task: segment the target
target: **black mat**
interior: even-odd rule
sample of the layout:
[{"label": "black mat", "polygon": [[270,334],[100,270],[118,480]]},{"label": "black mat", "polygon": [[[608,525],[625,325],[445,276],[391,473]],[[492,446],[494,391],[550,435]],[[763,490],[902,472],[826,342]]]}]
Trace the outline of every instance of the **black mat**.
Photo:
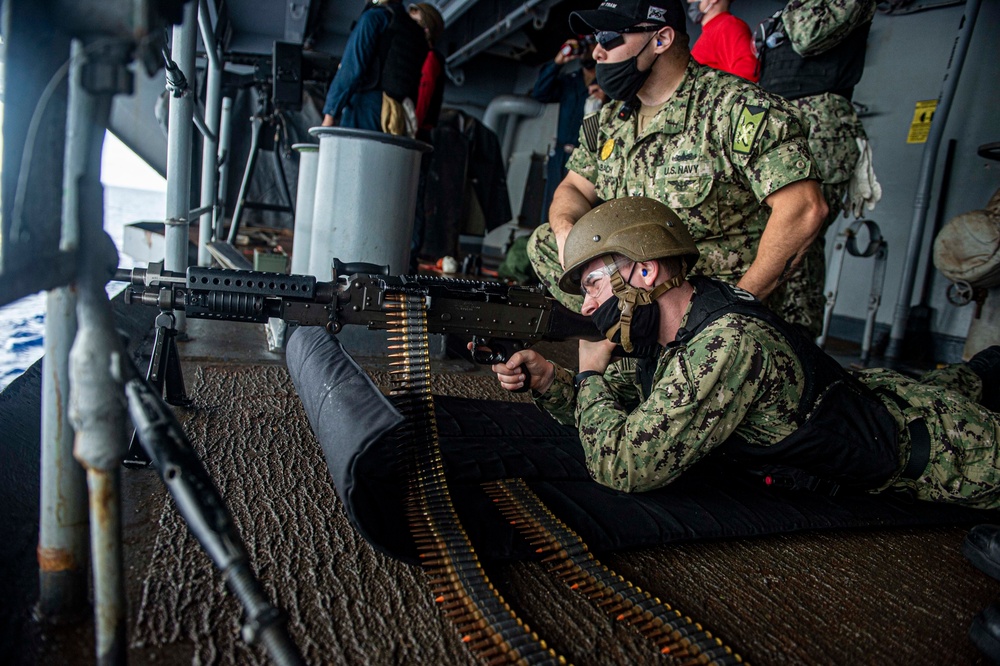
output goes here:
[{"label": "black mat", "polygon": [[[580,535],[593,551],[612,551],[684,541],[748,537],[805,530],[967,524],[996,521],[996,513],[949,505],[914,501],[899,495],[842,494],[834,497],[768,488],[760,481],[707,459],[668,487],[652,492],[629,494],[609,489],[590,480],[574,428],[563,426],[531,404],[435,396],[435,405],[441,450],[453,500],[480,556],[504,559],[531,557],[534,553],[500,516],[479,487],[483,481],[523,477],[557,516]],[[321,331],[299,329],[288,344],[288,366],[351,521],[374,546],[394,556],[411,561],[414,553],[402,507],[403,482],[394,475],[391,462],[396,458],[391,433],[394,421],[384,398],[335,340]]]},{"label": "black mat", "polygon": [[612,551],[686,541],[748,537],[815,529],[972,524],[997,520],[997,513],[944,504],[916,501],[898,493],[827,495],[769,488],[758,479],[707,459],[669,486],[652,492],[626,494],[590,481],[575,430],[560,425],[532,405],[435,396],[441,448],[454,499],[480,555],[504,558],[532,556],[531,550],[499,517],[477,486],[484,480],[522,477],[556,515],[579,534],[593,551]]}]

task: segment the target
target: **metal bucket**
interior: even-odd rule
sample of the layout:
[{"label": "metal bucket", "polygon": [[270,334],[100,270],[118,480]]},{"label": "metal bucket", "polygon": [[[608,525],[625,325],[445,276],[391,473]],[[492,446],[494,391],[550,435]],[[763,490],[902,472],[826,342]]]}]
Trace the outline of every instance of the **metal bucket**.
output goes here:
[{"label": "metal bucket", "polygon": [[359,129],[318,127],[310,129],[310,133],[320,138],[309,271],[323,281],[331,278],[332,258],[338,258],[344,262],[364,262],[389,266],[393,274],[406,274],[409,264],[421,155],[432,148],[428,144],[407,138]]},{"label": "metal bucket", "polygon": [[[317,127],[309,132],[320,139],[309,266],[309,272],[322,280],[332,279],[332,261],[335,257],[346,263],[365,262],[381,266],[388,265],[392,274],[404,274],[408,272],[421,158],[432,146],[413,139],[359,129]],[[388,335],[381,331],[371,331],[359,326],[350,326],[338,334],[338,339],[351,353],[365,355],[385,355]]]},{"label": "metal bucket", "polygon": [[[311,143],[297,143],[291,147],[299,153],[298,177],[292,254],[291,273],[297,275],[310,274],[310,260],[314,205],[317,175],[319,145]],[[321,279],[328,280],[329,276],[325,274]]]}]

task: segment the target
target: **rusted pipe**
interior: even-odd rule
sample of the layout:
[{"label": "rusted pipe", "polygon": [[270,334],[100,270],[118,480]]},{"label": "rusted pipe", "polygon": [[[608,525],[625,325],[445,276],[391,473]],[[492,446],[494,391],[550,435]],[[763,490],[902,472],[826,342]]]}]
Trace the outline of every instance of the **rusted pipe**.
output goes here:
[{"label": "rusted pipe", "polygon": [[[69,352],[76,330],[76,302],[75,287],[58,287],[47,294],[44,353],[42,361],[42,410],[39,539],[37,551],[39,570],[39,598],[35,610],[35,617],[42,621],[58,623],[74,620],[84,615],[87,606],[88,554],[88,523],[85,473],[73,457],[73,431],[68,419],[69,369]],[[67,191],[63,207],[70,198]]]},{"label": "rusted pipe", "polygon": [[77,278],[77,313],[78,329],[69,356],[70,383],[68,416],[75,431],[73,455],[87,472],[90,501],[91,556],[93,568],[97,663],[102,665],[125,664],[125,599],[122,578],[121,528],[118,489],[118,472],[127,449],[125,396],[121,373],[123,346],[114,326],[112,311],[104,287],[119,263],[115,246],[103,229],[103,191],[100,181],[101,153],[114,89],[90,90],[82,84],[87,67],[113,68],[126,66],[128,49],[107,49],[98,54],[87,54],[79,39],[73,42],[67,114],[67,141],[63,183],[70,202],[64,210],[64,228],[78,231],[80,268]]}]

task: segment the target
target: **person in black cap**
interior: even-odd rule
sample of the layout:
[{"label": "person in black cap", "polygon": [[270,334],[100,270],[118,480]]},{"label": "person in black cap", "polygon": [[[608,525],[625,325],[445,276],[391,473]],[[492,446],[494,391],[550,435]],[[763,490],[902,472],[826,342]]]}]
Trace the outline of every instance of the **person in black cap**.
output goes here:
[{"label": "person in black cap", "polygon": [[595,10],[574,12],[569,20],[572,32],[594,32],[598,43],[594,51],[597,81],[614,102],[603,107],[596,128],[582,127],[581,149],[574,152],[567,165],[569,172],[554,195],[547,225],[539,226],[528,245],[535,271],[559,301],[579,311],[582,298],[558,290],[565,239],[574,223],[597,202],[629,195],[646,195],[669,205],[682,219],[697,243],[702,256],[692,273],[716,277],[753,293],[786,319],[818,335],[823,319],[824,255],[815,243],[827,211],[799,115],[787,102],[738,77],[700,65],[689,56],[685,3],[680,0],[621,0],[604,2]]}]

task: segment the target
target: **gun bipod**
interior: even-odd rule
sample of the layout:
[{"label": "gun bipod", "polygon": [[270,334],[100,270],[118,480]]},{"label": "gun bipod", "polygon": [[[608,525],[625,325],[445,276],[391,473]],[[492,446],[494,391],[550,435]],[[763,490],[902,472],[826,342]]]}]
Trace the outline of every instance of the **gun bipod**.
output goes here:
[{"label": "gun bipod", "polygon": [[[155,388],[166,403],[175,406],[190,406],[191,400],[187,397],[176,339],[177,333],[174,314],[170,310],[159,313],[154,321],[155,335],[146,377],[150,385]],[[134,430],[122,465],[128,468],[147,468],[151,463]]]}]

